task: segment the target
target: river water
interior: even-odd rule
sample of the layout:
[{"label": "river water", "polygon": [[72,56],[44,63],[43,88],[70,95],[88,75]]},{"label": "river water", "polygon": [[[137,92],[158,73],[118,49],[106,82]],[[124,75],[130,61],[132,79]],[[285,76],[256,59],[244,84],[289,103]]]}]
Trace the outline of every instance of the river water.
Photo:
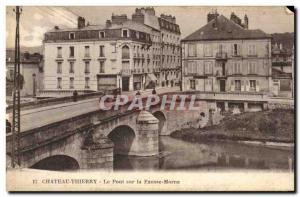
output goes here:
[{"label": "river water", "polygon": [[207,170],[211,171],[218,170],[259,169],[288,171],[293,170],[294,162],[294,153],[293,148],[286,148],[282,149],[266,147],[260,145],[244,144],[233,142],[211,142],[207,143],[187,142],[179,139],[175,139],[168,136],[160,136],[160,155],[151,157],[121,156],[117,154],[114,158],[114,170],[196,170]]}]

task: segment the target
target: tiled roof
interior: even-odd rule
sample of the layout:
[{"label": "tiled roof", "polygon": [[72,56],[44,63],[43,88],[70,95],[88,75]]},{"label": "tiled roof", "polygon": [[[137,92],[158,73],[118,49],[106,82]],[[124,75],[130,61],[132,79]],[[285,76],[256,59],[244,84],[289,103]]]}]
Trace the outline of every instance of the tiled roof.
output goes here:
[{"label": "tiled roof", "polygon": [[[21,52],[20,57],[20,62],[23,63],[37,63],[41,62],[42,59],[42,55],[38,53],[30,54],[27,52]],[[15,61],[15,50],[13,49],[7,49],[6,52],[6,61],[7,63],[11,62],[9,63],[14,63]]]},{"label": "tiled roof", "polygon": [[47,32],[47,33],[56,32],[75,32],[80,31],[97,30],[112,29],[127,28],[139,31],[145,32],[149,32],[151,29],[152,28],[148,26],[140,23],[135,22],[129,19],[124,22],[120,23],[112,23],[112,25],[111,27],[107,27],[104,25],[88,25],[82,28],[69,28],[57,29],[53,29]]},{"label": "tiled roof", "polygon": [[271,38],[271,36],[258,29],[253,30],[245,29],[239,25],[232,21],[228,19],[225,16],[221,15],[214,19],[212,20],[204,26],[199,29],[182,40],[182,41],[209,40],[226,40],[231,39],[229,40],[236,39],[252,39],[267,38]]}]

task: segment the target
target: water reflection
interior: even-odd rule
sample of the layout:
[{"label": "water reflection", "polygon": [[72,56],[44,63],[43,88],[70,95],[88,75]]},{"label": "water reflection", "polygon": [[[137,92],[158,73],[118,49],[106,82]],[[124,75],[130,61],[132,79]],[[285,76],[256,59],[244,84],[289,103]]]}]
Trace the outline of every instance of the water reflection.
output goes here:
[{"label": "water reflection", "polygon": [[116,155],[114,159],[114,170],[173,170],[180,169],[184,170],[197,169],[215,170],[230,169],[260,169],[283,170],[288,170],[293,169],[293,157],[294,153],[292,149],[285,150],[259,146],[242,144],[230,142],[191,143],[165,136],[160,138],[160,156],[146,157],[124,156]]}]

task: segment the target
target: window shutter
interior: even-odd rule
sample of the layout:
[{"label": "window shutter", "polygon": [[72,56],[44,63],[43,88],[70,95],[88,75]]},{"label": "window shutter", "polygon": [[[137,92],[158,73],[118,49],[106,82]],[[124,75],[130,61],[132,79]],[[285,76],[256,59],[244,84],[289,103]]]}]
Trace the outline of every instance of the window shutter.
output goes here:
[{"label": "window shutter", "polygon": [[241,79],[241,91],[244,91],[244,84],[245,84],[243,79],[242,81]]},{"label": "window shutter", "polygon": [[234,87],[235,89],[234,84],[234,80],[232,80],[231,83],[231,91],[234,91]]},{"label": "window shutter", "polygon": [[234,53],[234,44],[231,44],[231,54],[233,57]]},{"label": "window shutter", "polygon": [[246,80],[246,91],[249,91],[250,87],[249,84],[249,80]]},{"label": "window shutter", "polygon": [[260,90],[259,81],[256,81],[256,91],[259,92]]},{"label": "window shutter", "polygon": [[236,45],[238,46],[238,50],[237,54],[240,55],[242,54],[242,48],[241,44]]}]

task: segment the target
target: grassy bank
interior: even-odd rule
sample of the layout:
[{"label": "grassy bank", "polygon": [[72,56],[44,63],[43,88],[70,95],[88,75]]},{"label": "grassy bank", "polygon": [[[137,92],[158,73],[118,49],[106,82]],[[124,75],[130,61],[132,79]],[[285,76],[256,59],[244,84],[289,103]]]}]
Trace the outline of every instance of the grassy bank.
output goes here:
[{"label": "grassy bank", "polygon": [[225,117],[219,125],[211,126],[199,129],[187,129],[179,131],[176,131],[171,134],[172,137],[182,139],[188,141],[194,141],[223,140],[242,140],[259,141],[266,142],[264,141],[281,142],[290,143],[294,141],[294,110],[277,109],[275,110],[266,111],[258,112],[252,112],[236,115],[229,115]]}]

